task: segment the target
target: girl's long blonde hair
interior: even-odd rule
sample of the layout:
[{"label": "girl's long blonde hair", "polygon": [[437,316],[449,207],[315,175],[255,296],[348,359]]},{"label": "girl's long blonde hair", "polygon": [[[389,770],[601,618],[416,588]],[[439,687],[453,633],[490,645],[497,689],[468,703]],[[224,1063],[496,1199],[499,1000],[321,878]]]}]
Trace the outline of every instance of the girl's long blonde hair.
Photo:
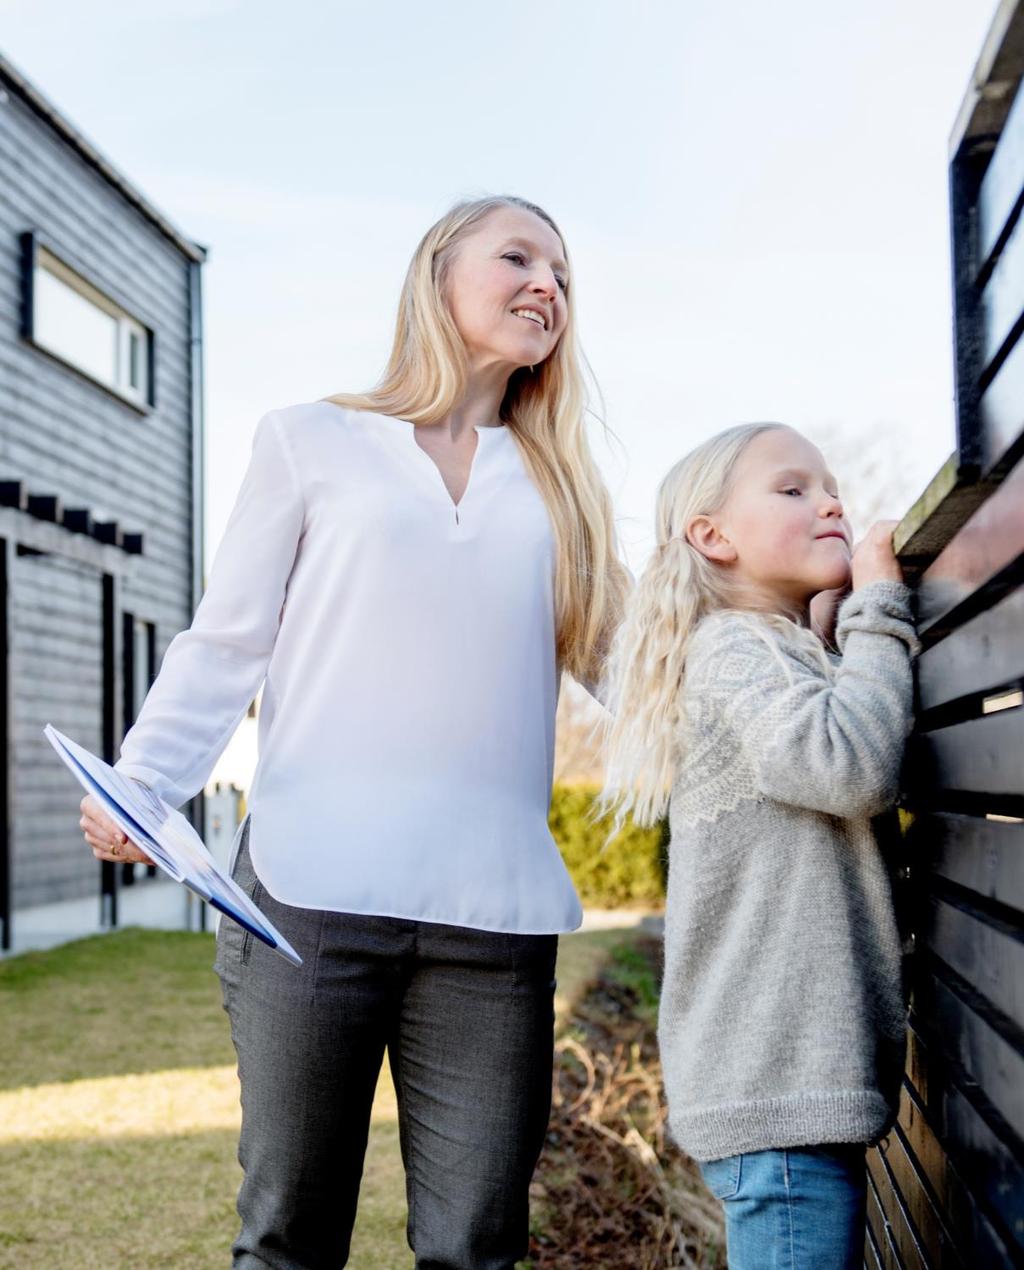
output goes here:
[{"label": "girl's long blonde hair", "polygon": [[[687,541],[686,528],[694,516],[718,513],[727,498],[735,465],[750,442],[761,433],[787,426],[779,423],[752,423],[730,427],[701,444],[673,466],[659,487],[656,512],[656,547],[627,605],[610,653],[608,672],[610,718],[605,732],[605,780],[596,815],[615,810],[614,833],[629,813],[638,824],[652,824],[664,816],[680,748],[680,733],[684,722],[682,688],[690,639],[701,619],[710,613],[727,610],[751,614],[755,606],[732,586],[723,569]],[[775,647],[764,626],[776,627],[812,649],[827,669],[829,665],[820,636],[798,622],[798,615],[758,609],[760,619],[752,624]]]},{"label": "girl's long blonde hair", "polygon": [[[499,414],[512,432],[551,517],[556,545],[555,587],[557,652],[566,670],[583,681],[597,679],[625,598],[628,576],[618,557],[610,497],[590,452],[585,429],[586,395],[577,341],[572,282],[566,291],[567,323],[555,349],[544,362],[512,373]],[[402,290],[391,356],[379,384],[367,393],[339,393],[325,399],[351,409],[381,413],[425,425],[437,423],[457,407],[465,391],[467,372],[465,349],[444,294],[450,266],[462,239],[492,212],[508,206],[532,212],[563,238],[553,219],[541,207],[514,196],[494,196],[457,204],[427,231],[414,253]]]}]

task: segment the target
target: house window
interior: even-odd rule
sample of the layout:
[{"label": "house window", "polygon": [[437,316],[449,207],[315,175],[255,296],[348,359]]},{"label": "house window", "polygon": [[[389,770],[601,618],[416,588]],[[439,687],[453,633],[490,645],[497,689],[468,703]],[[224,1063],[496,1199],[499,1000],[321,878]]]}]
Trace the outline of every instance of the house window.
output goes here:
[{"label": "house window", "polygon": [[155,635],[155,626],[151,623],[133,619],[133,653],[132,660],[133,690],[133,711],[131,723],[135,720],[155,677],[154,657]]},{"label": "house window", "polygon": [[156,675],[156,628],[154,623],[145,621],[128,612],[122,614],[122,642],[123,724],[125,733],[133,725]]},{"label": "house window", "polygon": [[32,241],[30,304],[31,326],[27,333],[35,344],[137,405],[151,404],[151,332],[49,251]]}]

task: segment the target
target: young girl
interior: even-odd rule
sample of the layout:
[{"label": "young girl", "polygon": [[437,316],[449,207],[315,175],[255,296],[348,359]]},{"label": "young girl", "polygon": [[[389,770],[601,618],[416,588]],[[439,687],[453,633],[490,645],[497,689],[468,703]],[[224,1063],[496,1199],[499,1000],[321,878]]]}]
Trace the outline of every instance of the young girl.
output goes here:
[{"label": "young girl", "polygon": [[[918,651],[910,600],[890,543],[894,522],[877,523],[855,552],[834,478],[817,448],[788,426],[765,424],[733,427],[701,445],[673,468],[659,490],[656,551],[632,598],[612,651],[605,804],[649,824],[669,810],[672,838],[659,1035],[673,1134],[725,1207],[730,1270],[834,1270],[862,1265],[865,1191],[864,1147],[883,1136],[894,1120],[905,1049],[901,957],[887,874],[870,822],[893,803],[912,714],[911,656]],[[811,601],[853,585],[837,612],[834,652]]]}]

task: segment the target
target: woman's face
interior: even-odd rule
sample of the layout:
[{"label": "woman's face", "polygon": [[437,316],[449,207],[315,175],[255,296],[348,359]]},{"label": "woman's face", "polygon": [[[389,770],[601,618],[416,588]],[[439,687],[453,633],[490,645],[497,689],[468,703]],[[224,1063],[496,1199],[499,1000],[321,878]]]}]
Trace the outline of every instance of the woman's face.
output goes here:
[{"label": "woman's face", "polygon": [[465,345],[472,371],[496,366],[508,372],[543,362],[553,351],[566,326],[568,273],[560,237],[548,224],[529,211],[513,207],[500,207],[492,212],[458,243],[446,280],[446,296],[452,317]]},{"label": "woman's face", "polygon": [[772,603],[782,600],[805,607],[816,593],[848,585],[851,575],[852,536],[835,481],[818,449],[793,428],[779,428],[760,433],[749,443],[734,466],[728,497],[714,521],[721,536],[722,554],[718,557],[729,569],[735,582]]}]

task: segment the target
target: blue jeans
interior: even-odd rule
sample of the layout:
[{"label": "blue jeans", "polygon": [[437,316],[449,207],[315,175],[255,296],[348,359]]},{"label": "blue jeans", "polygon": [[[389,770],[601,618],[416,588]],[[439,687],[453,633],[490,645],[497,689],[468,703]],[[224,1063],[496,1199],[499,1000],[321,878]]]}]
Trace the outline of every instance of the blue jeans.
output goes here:
[{"label": "blue jeans", "polygon": [[864,1263],[866,1176],[863,1144],[832,1144],[823,1146],[747,1153],[699,1164],[707,1187],[724,1204],[729,1270],[858,1270]]}]

